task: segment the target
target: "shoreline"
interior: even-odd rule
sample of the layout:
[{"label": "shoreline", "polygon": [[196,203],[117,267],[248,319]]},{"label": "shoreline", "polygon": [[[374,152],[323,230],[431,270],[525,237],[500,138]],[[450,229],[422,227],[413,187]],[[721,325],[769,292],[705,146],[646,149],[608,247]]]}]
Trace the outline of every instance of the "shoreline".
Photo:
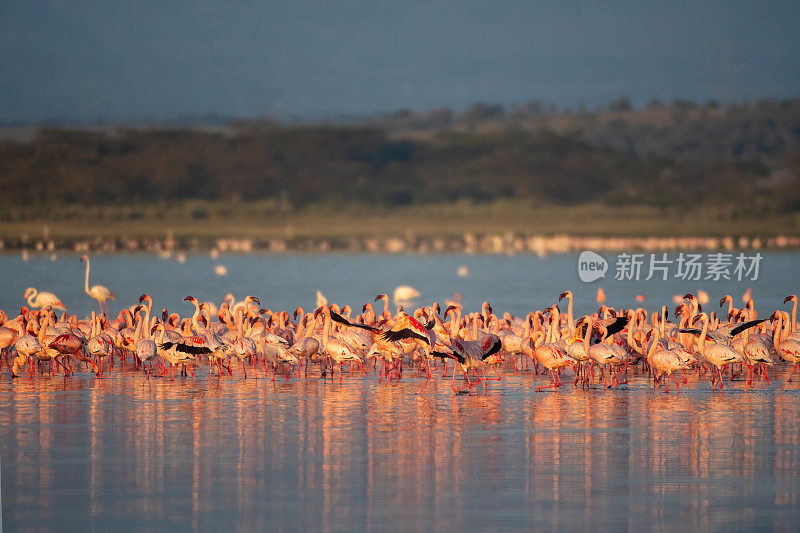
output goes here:
[{"label": "shoreline", "polygon": [[540,256],[589,250],[602,252],[641,251],[645,252],[795,250],[800,249],[800,237],[785,235],[767,237],[727,236],[646,237],[636,236],[606,237],[597,236],[517,234],[478,234],[467,232],[460,236],[417,237],[407,236],[365,237],[302,237],[284,238],[178,237],[168,234],[160,238],[109,237],[30,239],[0,239],[0,252],[46,253],[67,252],[79,253],[92,252],[144,252],[160,254],[208,252],[215,253],[296,253],[311,252],[380,253],[384,254],[421,253],[507,254],[530,253]]}]

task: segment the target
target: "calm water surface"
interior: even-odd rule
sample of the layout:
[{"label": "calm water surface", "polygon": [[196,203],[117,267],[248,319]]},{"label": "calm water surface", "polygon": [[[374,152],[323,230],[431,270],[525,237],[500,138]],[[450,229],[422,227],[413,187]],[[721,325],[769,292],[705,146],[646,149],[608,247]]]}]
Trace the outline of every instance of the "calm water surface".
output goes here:
[{"label": "calm water surface", "polygon": [[454,396],[446,382],[434,384],[421,396],[413,394],[422,382],[411,374],[398,385],[378,384],[373,375],[355,384],[355,378],[325,384],[317,378],[276,384],[264,379],[247,379],[149,380],[126,370],[97,381],[84,373],[68,378],[0,379],[0,432],[4,523],[9,530],[54,528],[135,530],[179,525],[211,530],[268,528],[342,530],[382,529],[565,528],[646,530],[654,526],[729,529],[760,527],[794,529],[800,518],[800,425],[798,388],[778,381],[745,395],[739,382],[721,394],[693,376],[678,397],[651,389],[645,376],[632,376],[630,384],[613,391],[597,389],[533,393],[545,376],[511,375],[470,396]]},{"label": "calm water surface", "polygon": [[[9,530],[122,530],[198,528],[206,530],[301,529],[315,530],[540,528],[591,529],[795,529],[800,521],[800,390],[785,381],[788,368],[775,369],[772,383],[745,394],[741,382],[713,394],[706,379],[692,375],[678,396],[651,389],[646,377],[632,373],[630,383],[615,390],[575,390],[569,381],[559,392],[533,392],[546,377],[506,372],[485,391],[454,397],[448,383],[431,381],[424,395],[414,395],[422,382],[411,373],[399,385],[379,384],[374,372],[340,385],[311,377],[286,383],[227,376],[209,381],[203,368],[196,381],[153,379],[118,369],[99,381],[83,371],[68,377],[11,380],[7,371],[0,376],[0,451],[4,526]],[[574,255],[547,257],[318,255],[189,257],[185,265],[145,255],[97,256],[90,281],[107,285],[118,295],[111,311],[134,303],[141,292],[151,292],[157,306],[188,314],[187,293],[202,299],[253,293],[274,309],[312,306],[317,288],[334,301],[358,306],[403,282],[421,289],[424,303],[462,293],[468,309],[490,299],[497,310],[518,314],[551,304],[566,287],[575,290],[577,313],[596,308],[593,297],[598,285],[578,282]],[[766,254],[758,282],[602,282],[613,305],[632,306],[635,293],[647,293],[649,306],[670,303],[672,294],[706,288],[713,298],[752,287],[761,309],[777,308],[787,293],[798,291],[797,253]],[[9,255],[0,258],[0,307],[10,310],[22,304],[22,291],[31,285],[57,293],[74,312],[87,313],[93,303],[83,292],[83,269],[76,256],[36,257],[27,262]],[[229,276],[217,277],[211,272],[215,263],[226,264]],[[470,267],[470,275],[460,279],[455,272],[461,264]]]},{"label": "calm water surface", "polygon": [[[224,255],[214,261],[206,254],[189,255],[184,263],[147,254],[92,255],[90,285],[101,284],[110,288],[118,299],[109,302],[112,313],[136,303],[141,292],[152,294],[155,308],[165,307],[183,314],[192,311],[192,306],[182,300],[188,295],[219,302],[229,292],[241,299],[248,294],[257,295],[266,308],[294,310],[298,306],[309,308],[315,305],[315,292],[320,289],[330,301],[360,309],[378,293],[391,293],[399,284],[409,284],[421,291],[420,305],[452,298],[455,293],[461,294],[467,311],[479,309],[482,301],[490,300],[496,312],[509,312],[520,317],[531,310],[549,307],[563,290],[570,289],[575,293],[575,312],[584,314],[596,310],[595,295],[598,287],[604,287],[610,306],[637,307],[636,294],[646,294],[648,306],[672,305],[672,295],[705,289],[716,301],[727,292],[738,296],[751,287],[758,306],[767,304],[773,310],[781,305],[786,294],[800,290],[800,252],[763,252],[758,280],[685,281],[674,277],[678,266],[670,265],[668,281],[661,281],[657,276],[646,282],[647,266],[643,266],[640,281],[615,281],[616,254],[605,254],[610,266],[605,278],[592,283],[583,283],[578,279],[577,254],[554,255],[542,258],[532,255],[409,254],[405,255],[355,254],[272,254]],[[49,255],[34,255],[26,262],[19,255],[0,255],[0,309],[15,310],[25,303],[22,297],[27,286],[56,293],[71,311],[84,317],[97,303],[84,293],[84,266],[76,254],[61,254],[53,262]],[[220,277],[214,274],[215,265],[225,265],[229,274]],[[460,278],[456,271],[462,266],[468,267],[469,275]],[[670,254],[669,259],[674,261],[677,254]]]}]

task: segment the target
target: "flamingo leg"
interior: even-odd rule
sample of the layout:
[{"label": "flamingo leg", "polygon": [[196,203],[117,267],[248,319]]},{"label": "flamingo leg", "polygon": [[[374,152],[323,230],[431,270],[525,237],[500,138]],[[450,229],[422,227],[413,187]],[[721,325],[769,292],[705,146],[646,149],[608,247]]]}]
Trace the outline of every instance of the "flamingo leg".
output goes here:
[{"label": "flamingo leg", "polygon": [[430,370],[426,365],[426,380],[422,387],[418,392],[417,394],[422,394],[423,391],[427,385],[430,380],[431,376],[431,374]]},{"label": "flamingo leg", "polygon": [[453,391],[453,392],[457,394],[459,392],[458,391],[454,386],[454,380],[456,372],[456,369],[455,364],[453,370],[451,373],[451,388]]},{"label": "flamingo leg", "polygon": [[549,369],[548,372],[550,376],[551,380],[551,383],[544,385],[541,386],[536,389],[536,392],[540,392],[543,389],[547,388],[552,387],[554,391],[557,389],[556,381],[554,373],[552,369]]},{"label": "flamingo leg", "polygon": [[464,374],[468,384],[469,394],[471,394],[471,390],[473,385],[469,377],[469,369],[466,369]]}]

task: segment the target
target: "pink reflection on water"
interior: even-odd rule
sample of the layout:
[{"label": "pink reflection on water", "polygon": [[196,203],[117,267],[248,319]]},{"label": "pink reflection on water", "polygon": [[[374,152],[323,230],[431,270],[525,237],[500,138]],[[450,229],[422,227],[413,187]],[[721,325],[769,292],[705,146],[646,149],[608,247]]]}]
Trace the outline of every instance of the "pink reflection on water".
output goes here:
[{"label": "pink reflection on water", "polygon": [[0,445],[2,450],[4,519],[8,528],[32,526],[110,527],[123,517],[132,528],[191,524],[194,528],[269,528],[281,524],[293,529],[440,528],[470,527],[647,528],[654,524],[708,528],[723,526],[770,527],[798,518],[800,418],[797,414],[798,388],[784,383],[786,370],[778,369],[772,386],[744,394],[737,382],[724,392],[711,393],[708,383],[693,376],[678,396],[652,389],[646,375],[631,373],[629,385],[618,390],[563,388],[557,392],[532,393],[543,377],[530,374],[505,376],[487,392],[453,397],[448,384],[431,382],[426,395],[414,395],[421,382],[410,376],[397,385],[347,379],[343,386],[314,379],[274,383],[261,379],[167,380],[114,371],[101,381],[82,374],[68,378],[0,379]]}]

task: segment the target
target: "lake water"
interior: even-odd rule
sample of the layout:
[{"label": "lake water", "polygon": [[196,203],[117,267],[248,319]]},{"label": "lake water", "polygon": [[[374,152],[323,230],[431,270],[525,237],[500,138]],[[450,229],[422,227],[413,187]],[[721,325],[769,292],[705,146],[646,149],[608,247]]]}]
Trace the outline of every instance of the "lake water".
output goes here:
[{"label": "lake water", "polygon": [[[604,287],[610,306],[636,307],[635,295],[644,293],[648,309],[666,303],[673,307],[671,296],[704,289],[713,297],[710,309],[719,309],[716,302],[727,292],[738,298],[748,288],[752,288],[757,305],[774,309],[781,305],[786,294],[800,290],[800,252],[762,252],[758,280],[685,281],[674,277],[678,266],[673,263],[668,270],[669,281],[661,281],[658,272],[647,282],[647,264],[642,269],[641,280],[615,281],[616,255],[604,255],[610,265],[605,279],[583,284],[578,277],[578,254],[553,255],[541,258],[534,255],[478,255],[278,254],[224,255],[213,261],[207,254],[187,256],[185,264],[147,254],[121,254],[92,256],[90,285],[101,284],[111,289],[118,299],[109,303],[113,313],[138,301],[139,294],[146,292],[153,296],[155,309],[166,307],[185,315],[194,308],[184,298],[188,295],[219,302],[229,291],[239,299],[250,293],[259,297],[264,308],[294,310],[298,305],[308,309],[315,305],[315,292],[320,289],[330,301],[359,309],[380,293],[391,293],[396,286],[409,283],[421,292],[420,305],[452,298],[455,293],[461,293],[467,310],[479,309],[482,301],[490,300],[496,313],[509,312],[517,316],[552,305],[562,291],[569,289],[575,293],[575,313],[596,311],[595,295],[598,287]],[[18,255],[0,255],[0,308],[18,311],[25,288],[31,286],[57,294],[71,311],[84,317],[97,303],[84,293],[85,263],[80,263],[78,255],[59,255],[54,262],[46,255],[33,256],[26,262]],[[214,270],[215,265],[225,265],[227,276],[216,276]],[[464,265],[470,273],[465,277],[458,276],[457,271]],[[668,259],[675,260],[677,254],[669,254]]]},{"label": "lake water", "polygon": [[[346,374],[344,384],[294,378],[288,383],[233,376],[209,380],[203,368],[195,382],[181,377],[172,382],[117,369],[99,380],[83,372],[70,377],[10,379],[5,370],[0,378],[0,451],[3,524],[9,531],[54,529],[85,530],[199,529],[218,530],[510,529],[795,529],[800,519],[800,385],[785,382],[789,368],[777,366],[769,386],[758,380],[755,390],[744,394],[741,381],[712,394],[707,378],[692,373],[678,396],[652,389],[647,377],[632,371],[629,383],[616,390],[576,390],[569,379],[558,392],[534,392],[546,377],[506,370],[502,378],[468,395],[454,396],[447,382],[432,380],[423,395],[414,394],[423,382],[410,371],[399,384],[378,383],[374,371],[357,382]],[[317,288],[334,301],[358,306],[401,283],[411,283],[423,293],[422,304],[461,292],[469,309],[487,298],[499,312],[521,313],[553,303],[564,288],[576,291],[578,313],[592,310],[597,285],[578,282],[575,256],[470,256],[274,255],[225,256],[214,262],[206,256],[190,256],[184,265],[146,255],[96,256],[90,283],[106,284],[117,294],[116,309],[135,302],[141,292],[151,292],[157,305],[187,314],[186,294],[219,300],[227,292],[256,295],[272,309],[312,306]],[[751,287],[762,311],[778,308],[786,294],[798,291],[797,253],[764,254],[760,280],[750,283],[600,281],[612,305],[632,306],[634,294],[646,293],[649,307],[671,302],[671,295],[703,288],[713,297]],[[11,310],[23,303],[21,294],[28,285],[56,292],[72,310],[85,314],[94,303],[82,292],[83,269],[76,256],[36,257],[0,256],[0,307]],[[216,262],[227,265],[228,276],[213,275]],[[466,278],[455,275],[462,264],[471,270]]]}]

